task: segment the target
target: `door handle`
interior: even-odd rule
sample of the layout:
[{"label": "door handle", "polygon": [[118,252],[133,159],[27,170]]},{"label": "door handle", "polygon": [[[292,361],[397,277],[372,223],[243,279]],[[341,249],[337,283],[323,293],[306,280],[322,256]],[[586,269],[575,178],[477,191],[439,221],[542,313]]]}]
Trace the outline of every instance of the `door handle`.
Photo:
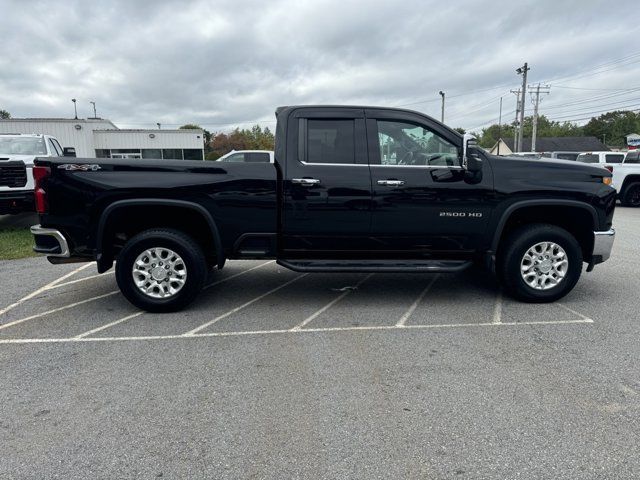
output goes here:
[{"label": "door handle", "polygon": [[292,178],[290,183],[297,184],[308,187],[313,186],[320,184],[320,180],[319,179],[311,178]]},{"label": "door handle", "polygon": [[378,185],[389,186],[401,186],[405,184],[405,182],[401,180],[392,179],[389,179],[385,180],[378,180],[377,183]]}]

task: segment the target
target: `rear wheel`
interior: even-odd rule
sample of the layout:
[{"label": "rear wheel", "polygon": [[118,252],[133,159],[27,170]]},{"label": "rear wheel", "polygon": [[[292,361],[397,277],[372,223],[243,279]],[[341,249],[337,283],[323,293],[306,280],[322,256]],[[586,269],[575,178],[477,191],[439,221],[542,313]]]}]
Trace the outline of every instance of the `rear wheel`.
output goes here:
[{"label": "rear wheel", "polygon": [[117,282],[124,296],[137,307],[150,312],[169,312],[182,309],[193,301],[202,288],[207,275],[207,263],[201,248],[192,238],[176,230],[156,229],[145,231],[133,237],[127,242],[118,256],[116,267]]},{"label": "rear wheel", "polygon": [[535,224],[521,227],[510,234],[503,242],[497,270],[504,287],[508,294],[521,301],[536,303],[552,302],[564,296],[571,291],[579,279],[582,269],[582,250],[575,237],[565,230],[556,226],[544,224]]},{"label": "rear wheel", "polygon": [[621,200],[623,205],[629,207],[640,207],[640,183],[634,183],[627,186],[623,192]]}]

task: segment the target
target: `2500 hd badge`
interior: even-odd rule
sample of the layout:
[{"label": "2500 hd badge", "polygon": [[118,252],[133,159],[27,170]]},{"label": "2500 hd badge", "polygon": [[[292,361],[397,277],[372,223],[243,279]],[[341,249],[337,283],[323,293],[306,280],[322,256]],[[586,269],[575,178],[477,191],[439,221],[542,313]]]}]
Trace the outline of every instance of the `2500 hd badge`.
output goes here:
[{"label": "2500 hd badge", "polygon": [[440,217],[453,217],[462,218],[466,217],[475,218],[480,218],[483,216],[482,212],[440,212]]}]

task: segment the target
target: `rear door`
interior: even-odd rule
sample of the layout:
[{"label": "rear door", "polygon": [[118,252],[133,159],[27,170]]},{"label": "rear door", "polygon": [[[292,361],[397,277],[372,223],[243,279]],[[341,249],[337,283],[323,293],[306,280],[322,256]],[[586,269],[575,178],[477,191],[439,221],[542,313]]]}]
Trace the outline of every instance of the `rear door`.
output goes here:
[{"label": "rear door", "polygon": [[434,121],[414,113],[372,109],[366,111],[373,198],[372,236],[380,256],[386,258],[465,258],[473,253],[484,237],[494,199],[493,181],[489,162],[484,162],[483,177],[480,183],[472,184],[465,181],[465,172],[461,164],[462,138]]},{"label": "rear door", "polygon": [[316,107],[299,109],[292,112],[288,121],[287,158],[284,167],[282,229],[282,254],[284,258],[351,258],[368,248],[371,213],[371,182],[368,163],[364,114],[362,109]]}]

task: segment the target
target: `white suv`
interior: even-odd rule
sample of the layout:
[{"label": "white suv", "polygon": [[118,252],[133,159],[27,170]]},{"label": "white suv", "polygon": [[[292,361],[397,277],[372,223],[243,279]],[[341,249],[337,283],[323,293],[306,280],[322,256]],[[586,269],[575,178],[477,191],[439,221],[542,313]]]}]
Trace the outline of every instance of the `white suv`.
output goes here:
[{"label": "white suv", "polygon": [[625,157],[625,152],[601,151],[597,151],[595,152],[588,152],[582,153],[577,156],[576,161],[584,163],[594,163],[609,167],[615,164],[619,164],[623,162]]},{"label": "white suv", "polygon": [[33,196],[34,182],[32,170],[35,157],[50,157],[75,156],[75,150],[71,148],[62,148],[56,138],[48,135],[34,134],[0,134],[0,214],[10,214],[28,211],[34,211],[34,200]]}]

